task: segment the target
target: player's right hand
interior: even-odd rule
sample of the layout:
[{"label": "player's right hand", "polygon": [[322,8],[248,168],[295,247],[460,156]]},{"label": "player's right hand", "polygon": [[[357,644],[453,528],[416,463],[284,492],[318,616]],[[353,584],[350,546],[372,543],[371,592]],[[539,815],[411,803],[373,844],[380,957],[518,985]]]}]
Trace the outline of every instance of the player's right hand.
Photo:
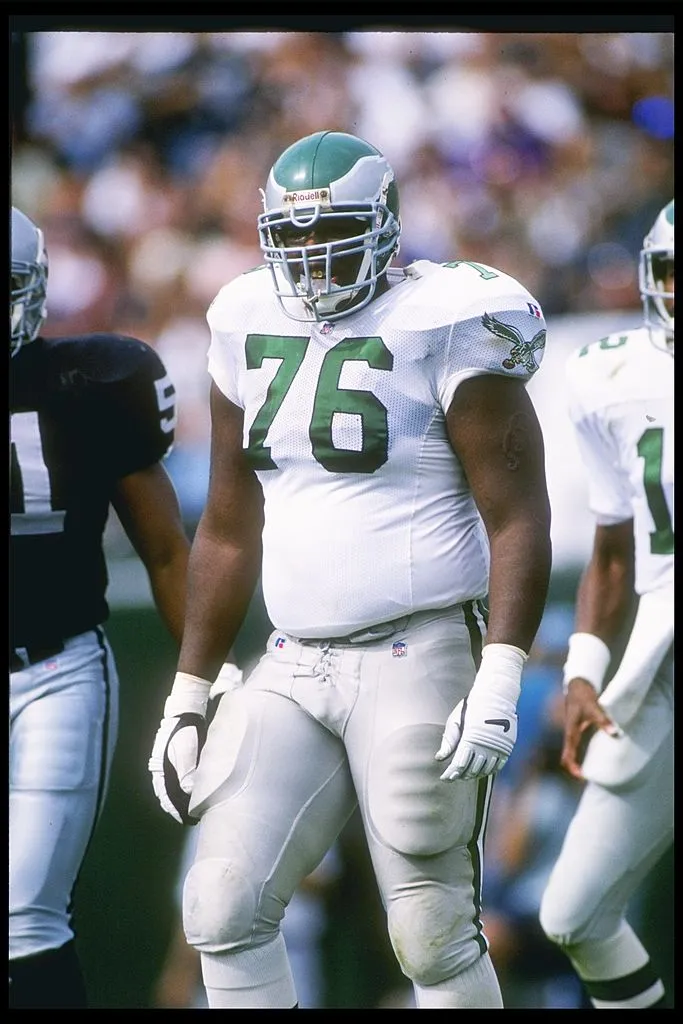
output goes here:
[{"label": "player's right hand", "polygon": [[594,686],[586,680],[577,677],[570,680],[567,686],[565,700],[564,738],[560,762],[563,769],[574,778],[583,779],[581,764],[587,743],[597,729],[603,729],[610,735],[616,736],[620,735],[620,729],[607,714],[600,703]]},{"label": "player's right hand", "polygon": [[172,690],[165,703],[164,715],[157,731],[148,764],[155,794],[163,810],[180,823],[189,825],[196,824],[198,820],[189,816],[189,803],[200,754],[206,738],[207,726],[206,715],[211,683],[198,677],[178,672]]},{"label": "player's right hand", "polygon": [[162,809],[182,824],[196,824],[197,820],[190,817],[188,812],[195,772],[206,736],[207,725],[204,716],[186,712],[177,717],[163,718],[157,732],[148,765],[152,778],[153,788]]}]

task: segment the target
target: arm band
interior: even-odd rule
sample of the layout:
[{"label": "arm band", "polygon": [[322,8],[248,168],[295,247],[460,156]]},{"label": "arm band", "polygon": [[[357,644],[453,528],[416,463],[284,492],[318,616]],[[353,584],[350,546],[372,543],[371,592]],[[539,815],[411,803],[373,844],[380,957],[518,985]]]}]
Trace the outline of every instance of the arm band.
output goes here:
[{"label": "arm band", "polygon": [[605,676],[611,660],[611,653],[606,643],[594,634],[581,632],[571,634],[568,644],[568,652],[563,669],[563,690],[565,694],[571,680],[578,678],[584,679],[592,685],[598,694],[601,692]]},{"label": "arm band", "polygon": [[172,689],[166,700],[164,708],[164,717],[175,717],[184,713],[194,713],[205,717],[208,702],[211,683],[199,677],[183,672],[176,672]]},{"label": "arm band", "polygon": [[502,695],[508,700],[516,702],[520,695],[522,671],[528,656],[523,650],[515,646],[502,643],[493,643],[482,646],[482,661],[474,681],[473,690],[488,690]]}]

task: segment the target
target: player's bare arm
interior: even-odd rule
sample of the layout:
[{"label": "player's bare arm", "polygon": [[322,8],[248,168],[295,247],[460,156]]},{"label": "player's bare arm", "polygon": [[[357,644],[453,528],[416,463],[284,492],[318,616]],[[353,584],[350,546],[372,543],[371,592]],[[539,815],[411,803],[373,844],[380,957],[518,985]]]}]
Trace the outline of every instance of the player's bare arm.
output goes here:
[{"label": "player's bare arm", "polygon": [[491,557],[487,643],[507,643],[528,652],[538,627],[546,600],[551,564],[550,509],[545,476],[543,436],[535,410],[522,382],[495,375],[474,377],[462,383],[456,391],[447,416],[449,437],[466,475],[489,537]]},{"label": "player's bare arm", "polygon": [[210,689],[229,656],[255,588],[261,564],[262,491],[242,449],[243,412],[212,385],[210,401],[212,423],[211,446],[211,469],[207,502],[195,535],[189,557],[185,623],[177,671],[172,690],[164,705],[164,716],[158,729],[149,763],[155,790],[163,808],[177,820],[190,824],[197,822],[189,816],[189,801],[196,768],[206,737],[206,716]]},{"label": "player's bare arm", "polygon": [[[582,575],[577,592],[576,632],[596,636],[610,648],[629,619],[634,599],[634,548],[633,519],[621,523],[596,527],[591,558]],[[572,777],[583,778],[581,764],[586,743],[596,729],[613,730],[613,723],[598,701],[598,693],[591,682],[580,677],[568,679],[565,706],[564,738],[561,759],[562,766]]]},{"label": "player's bare arm", "polygon": [[632,609],[634,598],[634,546],[633,519],[621,523],[596,526],[591,558],[582,576],[577,593],[576,630],[596,634],[610,647],[617,639],[625,624]]},{"label": "player's bare arm", "polygon": [[517,734],[516,705],[520,689],[522,669],[537,630],[546,599],[551,564],[550,509],[545,479],[543,438],[536,414],[522,382],[489,375],[464,381],[456,391],[447,415],[449,438],[459,458],[488,534],[491,553],[489,595],[490,612],[486,643],[475,680],[467,699],[457,704],[446,723],[437,761],[454,756],[440,777],[444,781],[474,778],[500,770],[508,759]]},{"label": "player's bare arm", "polygon": [[176,491],[167,472],[161,462],[121,478],[117,483],[111,502],[130,541],[146,568],[155,603],[169,631],[179,645],[181,641],[184,621],[185,591],[177,585],[177,581],[186,577],[190,543],[185,531]]},{"label": "player's bare arm", "polygon": [[257,582],[261,563],[261,533],[263,521],[263,501],[261,487],[247,460],[242,446],[243,412],[221,394],[216,386],[212,385],[210,400],[212,424],[211,451],[211,473],[207,503],[194,538],[189,561],[186,622],[178,670],[213,681],[228,655],[246,612]]}]

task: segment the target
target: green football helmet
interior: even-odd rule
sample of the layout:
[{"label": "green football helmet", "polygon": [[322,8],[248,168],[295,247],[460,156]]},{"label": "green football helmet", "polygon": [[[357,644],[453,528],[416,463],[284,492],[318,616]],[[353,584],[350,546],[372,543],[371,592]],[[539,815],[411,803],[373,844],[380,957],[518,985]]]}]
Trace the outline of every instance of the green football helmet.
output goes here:
[{"label": "green football helmet", "polygon": [[652,228],[644,240],[639,260],[639,287],[643,303],[645,324],[654,332],[663,332],[668,347],[672,349],[674,340],[674,292],[670,283],[674,267],[674,199],[659,212]]},{"label": "green football helmet", "polygon": [[279,301],[286,315],[298,321],[334,321],[357,311],[372,301],[381,279],[399,248],[400,226],[398,190],[390,164],[376,148],[351,134],[322,130],[297,141],[283,152],[271,169],[263,196],[264,212],[258,216],[259,241]]}]

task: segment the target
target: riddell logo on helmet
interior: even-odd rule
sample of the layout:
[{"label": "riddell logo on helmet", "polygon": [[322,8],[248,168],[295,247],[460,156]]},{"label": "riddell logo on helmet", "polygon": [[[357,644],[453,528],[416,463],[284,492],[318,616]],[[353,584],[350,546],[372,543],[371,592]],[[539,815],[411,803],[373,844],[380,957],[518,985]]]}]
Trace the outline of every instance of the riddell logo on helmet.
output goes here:
[{"label": "riddell logo on helmet", "polygon": [[283,204],[299,205],[303,204],[318,203],[330,205],[330,190],[326,188],[320,189],[310,189],[293,192],[286,192],[283,198]]}]

